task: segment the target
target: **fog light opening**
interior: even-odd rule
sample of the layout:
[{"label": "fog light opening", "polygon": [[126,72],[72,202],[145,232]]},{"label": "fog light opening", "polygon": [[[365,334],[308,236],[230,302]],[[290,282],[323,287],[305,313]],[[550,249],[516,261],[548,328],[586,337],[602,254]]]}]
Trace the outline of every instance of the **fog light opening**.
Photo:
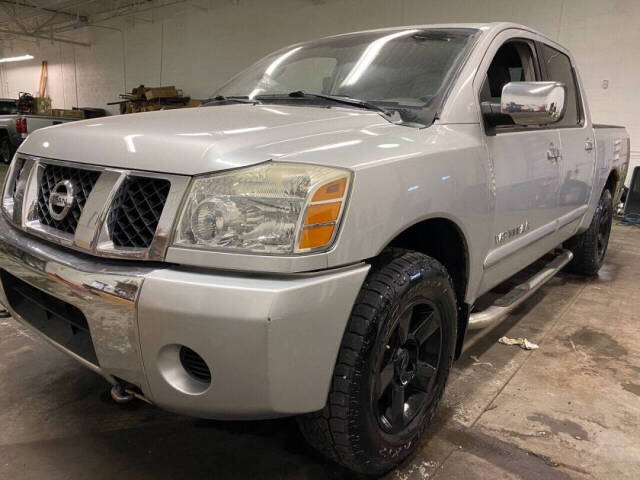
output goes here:
[{"label": "fog light opening", "polygon": [[179,355],[180,361],[182,366],[188,374],[192,376],[195,380],[210,384],[211,380],[211,373],[209,368],[204,359],[193,350],[185,346],[180,347]]},{"label": "fog light opening", "polygon": [[189,395],[199,395],[203,394],[210,388],[212,377],[209,365],[205,361],[200,355],[190,348],[180,344],[168,344],[161,348],[158,353],[157,364],[158,371],[169,385],[182,393]]}]

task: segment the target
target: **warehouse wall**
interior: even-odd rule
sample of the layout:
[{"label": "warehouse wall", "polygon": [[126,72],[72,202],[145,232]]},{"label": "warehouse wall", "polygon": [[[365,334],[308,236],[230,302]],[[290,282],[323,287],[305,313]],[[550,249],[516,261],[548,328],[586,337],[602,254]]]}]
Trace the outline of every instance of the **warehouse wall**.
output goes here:
[{"label": "warehouse wall", "polygon": [[41,59],[49,61],[49,93],[56,108],[69,108],[74,105],[103,106],[106,102],[117,100],[119,94],[141,83],[151,86],[174,84],[195,98],[205,97],[233,74],[267,53],[284,45],[325,35],[375,27],[423,23],[508,20],[530,25],[562,43],[573,51],[580,68],[594,119],[599,122],[626,124],[631,134],[633,150],[640,150],[640,78],[640,29],[636,26],[640,15],[640,2],[633,0],[423,0],[222,0],[195,1],[143,15],[139,19],[125,18],[98,28],[86,28],[73,33],[74,37],[92,43],[88,48],[42,42],[38,45],[22,41],[0,46],[4,55],[30,53],[37,57],[34,61],[3,65],[0,80],[0,96],[16,97],[20,90],[37,91]]}]

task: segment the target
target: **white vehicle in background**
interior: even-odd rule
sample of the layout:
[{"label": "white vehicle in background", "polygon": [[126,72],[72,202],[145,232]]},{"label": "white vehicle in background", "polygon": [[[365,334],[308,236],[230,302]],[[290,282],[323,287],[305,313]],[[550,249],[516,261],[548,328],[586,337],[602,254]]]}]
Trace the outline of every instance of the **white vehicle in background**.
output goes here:
[{"label": "white vehicle in background", "polygon": [[[580,79],[569,51],[543,35],[520,25],[500,23],[405,27],[340,35],[281,49],[232,79],[202,108],[137,114],[86,121],[35,131],[19,148],[6,179],[0,221],[0,299],[14,318],[33,328],[54,346],[113,383],[112,395],[121,402],[140,395],[162,408],[194,416],[224,419],[248,419],[297,415],[305,437],[321,453],[355,471],[375,475],[390,470],[415,450],[439,403],[454,359],[460,355],[467,330],[488,326],[504,317],[563,267],[584,275],[595,275],[603,263],[609,239],[613,207],[629,163],[629,138],[624,128],[593,126]],[[539,271],[481,311],[478,299],[533,262],[544,263]]]},{"label": "white vehicle in background", "polygon": [[16,104],[16,100],[10,99],[0,99],[0,163],[9,164],[14,154],[24,139],[35,130],[78,120],[69,118],[21,113]]}]

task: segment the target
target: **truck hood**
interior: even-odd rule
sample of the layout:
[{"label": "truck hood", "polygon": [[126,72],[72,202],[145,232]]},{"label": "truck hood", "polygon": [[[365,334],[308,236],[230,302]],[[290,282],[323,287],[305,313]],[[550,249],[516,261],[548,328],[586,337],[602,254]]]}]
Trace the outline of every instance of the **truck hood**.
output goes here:
[{"label": "truck hood", "polygon": [[415,152],[414,138],[418,129],[391,124],[375,112],[342,107],[332,108],[308,106],[238,104],[115,116],[64,124],[35,131],[21,145],[19,152],[40,157],[119,168],[143,170],[177,174],[192,175],[251,165],[269,160],[275,160],[322,164],[353,168],[365,160],[374,160],[389,154],[386,148],[412,148]]}]

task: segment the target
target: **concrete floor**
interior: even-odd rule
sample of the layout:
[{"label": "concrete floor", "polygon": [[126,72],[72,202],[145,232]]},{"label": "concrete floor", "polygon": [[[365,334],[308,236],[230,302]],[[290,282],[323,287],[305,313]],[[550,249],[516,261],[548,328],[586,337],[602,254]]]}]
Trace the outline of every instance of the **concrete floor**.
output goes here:
[{"label": "concrete floor", "polygon": [[[560,273],[516,312],[491,331],[483,332],[455,365],[442,407],[415,456],[386,477],[390,479],[518,478],[531,479],[597,478],[608,479],[640,479],[640,334],[638,312],[640,308],[640,228],[615,227],[606,264],[597,279],[588,280]],[[255,422],[215,422],[175,416],[140,402],[122,407],[111,402],[105,382],[42,342],[11,319],[1,319],[0,330],[0,479],[107,479],[213,478],[342,479],[354,476],[314,455],[305,445],[292,419]],[[540,350],[528,351],[495,343],[503,335],[527,338],[540,345]]]}]

